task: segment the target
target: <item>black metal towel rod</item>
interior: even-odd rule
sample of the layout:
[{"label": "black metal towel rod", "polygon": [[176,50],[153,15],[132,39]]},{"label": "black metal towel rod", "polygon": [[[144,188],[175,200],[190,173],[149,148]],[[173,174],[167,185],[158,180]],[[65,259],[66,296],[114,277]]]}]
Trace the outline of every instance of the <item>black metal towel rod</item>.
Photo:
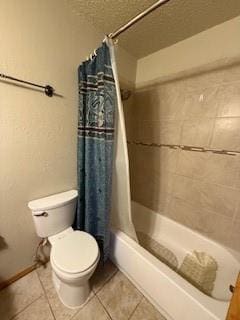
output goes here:
[{"label": "black metal towel rod", "polygon": [[0,73],[0,78],[6,79],[29,85],[40,88],[43,88],[46,95],[50,97],[52,97],[54,92],[54,88],[49,85],[44,86],[40,85],[27,81],[19,79],[9,76]]}]

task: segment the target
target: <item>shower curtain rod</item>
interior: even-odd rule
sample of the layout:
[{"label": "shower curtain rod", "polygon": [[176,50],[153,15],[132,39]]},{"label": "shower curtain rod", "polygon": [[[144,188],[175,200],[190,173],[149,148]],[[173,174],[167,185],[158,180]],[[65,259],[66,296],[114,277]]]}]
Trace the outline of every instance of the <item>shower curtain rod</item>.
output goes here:
[{"label": "shower curtain rod", "polygon": [[113,39],[115,38],[128,29],[136,23],[142,19],[147,15],[155,10],[169,1],[171,0],[159,0],[151,6],[136,16],[127,23],[123,25],[118,29],[112,33],[109,34],[108,37]]}]

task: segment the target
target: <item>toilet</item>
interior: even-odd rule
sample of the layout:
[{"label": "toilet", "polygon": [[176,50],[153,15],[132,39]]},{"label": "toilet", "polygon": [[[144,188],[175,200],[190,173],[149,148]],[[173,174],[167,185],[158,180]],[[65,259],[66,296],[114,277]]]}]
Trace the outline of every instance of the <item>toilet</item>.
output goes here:
[{"label": "toilet", "polygon": [[89,280],[96,268],[100,257],[99,249],[96,240],[89,234],[82,231],[76,231],[71,228],[74,220],[78,194],[77,190],[71,190],[66,192],[60,193],[28,202],[28,207],[31,209],[36,231],[39,237],[43,238],[47,238],[51,245],[50,260],[52,271],[53,283],[60,299],[64,305],[71,308],[75,308],[80,306],[87,302],[90,292]]}]

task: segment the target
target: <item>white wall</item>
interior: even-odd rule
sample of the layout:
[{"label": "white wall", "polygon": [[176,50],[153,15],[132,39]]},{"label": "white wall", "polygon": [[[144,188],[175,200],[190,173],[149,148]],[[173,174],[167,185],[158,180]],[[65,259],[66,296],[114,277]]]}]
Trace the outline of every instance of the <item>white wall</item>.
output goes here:
[{"label": "white wall", "polygon": [[[74,16],[65,5],[63,0],[11,0],[0,2],[0,40],[1,44],[0,57],[0,72],[38,83],[51,84],[62,97],[55,97],[49,98],[41,93],[0,82],[0,230],[0,236],[4,238],[0,243],[0,281],[8,278],[32,264],[32,259],[38,239],[36,236],[31,215],[26,203],[30,200],[76,187],[76,154],[78,94],[77,83],[77,68],[81,61],[100,44],[104,36],[98,32],[79,16]],[[129,65],[128,61],[120,62],[127,59],[127,54],[120,54],[119,59],[121,66],[120,77],[135,79],[135,70],[131,76],[128,68],[122,67]]]},{"label": "white wall", "polygon": [[124,49],[118,45],[116,45],[115,48],[117,64],[118,66],[119,80],[124,86],[131,87],[135,87],[136,76],[137,66],[137,59],[133,56],[130,54]]},{"label": "white wall", "polygon": [[[156,80],[159,78],[197,67],[202,66],[215,61],[227,58],[234,58],[240,56],[240,15],[238,17],[216,26],[187,39],[170,46],[138,60],[137,65],[136,86],[138,87],[148,83],[150,81]],[[161,31],[158,35],[161,36]]]}]

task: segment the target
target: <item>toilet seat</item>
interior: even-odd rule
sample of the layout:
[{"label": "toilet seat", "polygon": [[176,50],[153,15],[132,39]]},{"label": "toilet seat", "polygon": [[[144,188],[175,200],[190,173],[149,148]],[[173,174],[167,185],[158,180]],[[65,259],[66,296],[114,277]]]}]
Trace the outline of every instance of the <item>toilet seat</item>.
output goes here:
[{"label": "toilet seat", "polygon": [[70,274],[74,274],[85,273],[89,269],[96,263],[99,258],[99,249],[96,240],[89,234],[85,232],[81,231],[74,231],[69,233],[64,237],[54,242],[51,252],[51,260],[58,269],[64,273]]}]

